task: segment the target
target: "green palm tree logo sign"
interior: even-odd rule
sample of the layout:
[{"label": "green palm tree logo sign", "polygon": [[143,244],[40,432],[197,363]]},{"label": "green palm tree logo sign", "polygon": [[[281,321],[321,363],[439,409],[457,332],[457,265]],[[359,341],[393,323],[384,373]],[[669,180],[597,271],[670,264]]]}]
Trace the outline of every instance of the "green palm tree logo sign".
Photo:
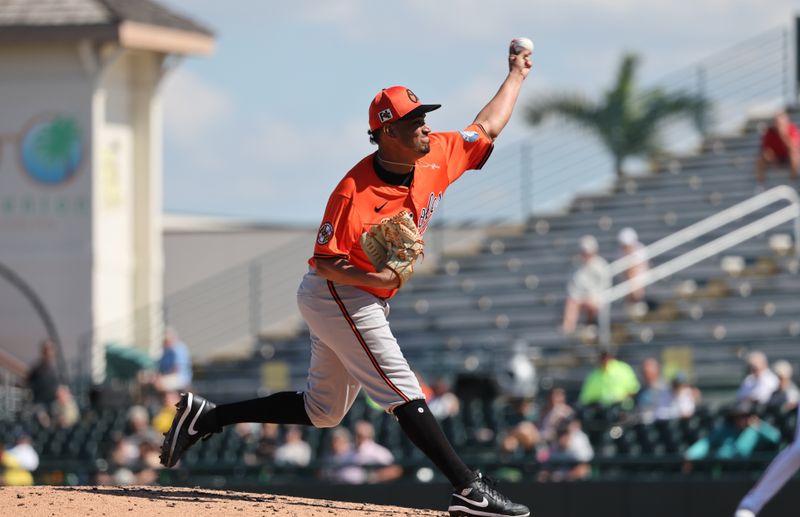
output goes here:
[{"label": "green palm tree logo sign", "polygon": [[78,124],[73,117],[58,115],[47,120],[35,124],[28,129],[23,136],[21,144],[21,161],[26,171],[32,178],[41,183],[51,185],[62,183],[71,177],[79,168],[83,154],[82,137]]}]

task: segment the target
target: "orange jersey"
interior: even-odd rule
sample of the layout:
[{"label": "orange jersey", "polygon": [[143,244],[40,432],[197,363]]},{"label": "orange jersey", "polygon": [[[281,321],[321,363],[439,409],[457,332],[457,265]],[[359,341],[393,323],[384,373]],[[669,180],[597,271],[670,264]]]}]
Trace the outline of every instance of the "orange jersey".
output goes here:
[{"label": "orange jersey", "polygon": [[[376,271],[359,244],[361,235],[372,226],[404,209],[410,210],[422,235],[425,231],[447,187],[468,170],[480,169],[491,154],[493,143],[480,125],[471,125],[462,132],[430,133],[430,152],[416,162],[409,186],[392,184],[384,171],[376,163],[376,153],[368,155],[352,168],[339,183],[331,195],[317,236],[314,254],[309,263],[313,268],[316,258],[344,257],[358,269],[371,272]],[[363,290],[383,299],[391,298],[398,289],[381,289],[362,286]]]}]

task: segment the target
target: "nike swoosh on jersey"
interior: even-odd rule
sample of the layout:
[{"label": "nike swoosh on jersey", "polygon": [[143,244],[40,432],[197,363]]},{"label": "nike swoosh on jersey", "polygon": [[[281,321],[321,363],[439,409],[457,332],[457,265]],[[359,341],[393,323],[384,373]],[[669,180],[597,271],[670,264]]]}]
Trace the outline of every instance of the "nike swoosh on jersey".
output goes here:
[{"label": "nike swoosh on jersey", "polygon": [[478,502],[454,493],[453,495],[471,504],[472,505],[479,507],[487,507],[489,503],[485,496],[482,497],[482,501]]},{"label": "nike swoosh on jersey", "polygon": [[198,432],[194,427],[198,419],[201,414],[206,402],[204,399],[199,409],[191,422],[189,427],[187,431],[190,436],[195,436]]},{"label": "nike swoosh on jersey", "polygon": [[377,213],[381,211],[388,203],[388,201],[378,207],[375,207],[374,210]]}]

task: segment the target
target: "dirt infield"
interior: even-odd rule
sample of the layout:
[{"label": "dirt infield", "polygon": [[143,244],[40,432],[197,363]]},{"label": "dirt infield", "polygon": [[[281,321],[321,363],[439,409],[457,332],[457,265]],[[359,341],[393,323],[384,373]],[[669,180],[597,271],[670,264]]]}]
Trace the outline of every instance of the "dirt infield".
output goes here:
[{"label": "dirt infield", "polygon": [[104,516],[185,516],[189,515],[220,516],[343,517],[408,516],[445,516],[446,512],[439,512],[395,507],[299,498],[273,495],[198,488],[149,487],[71,487],[36,486],[24,487],[0,488],[0,507],[3,515],[42,517],[79,515],[87,517]]}]

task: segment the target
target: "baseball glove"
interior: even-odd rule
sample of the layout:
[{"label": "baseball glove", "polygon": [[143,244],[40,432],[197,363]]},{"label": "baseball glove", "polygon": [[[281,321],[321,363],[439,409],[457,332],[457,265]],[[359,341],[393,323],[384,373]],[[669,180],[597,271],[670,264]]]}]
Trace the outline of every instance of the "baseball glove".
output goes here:
[{"label": "baseball glove", "polygon": [[424,243],[413,220],[412,214],[405,210],[392,217],[384,219],[362,234],[360,241],[362,247],[378,273],[387,267],[395,272],[400,280],[398,288],[402,286],[413,273],[413,267],[417,257],[423,254]]}]

